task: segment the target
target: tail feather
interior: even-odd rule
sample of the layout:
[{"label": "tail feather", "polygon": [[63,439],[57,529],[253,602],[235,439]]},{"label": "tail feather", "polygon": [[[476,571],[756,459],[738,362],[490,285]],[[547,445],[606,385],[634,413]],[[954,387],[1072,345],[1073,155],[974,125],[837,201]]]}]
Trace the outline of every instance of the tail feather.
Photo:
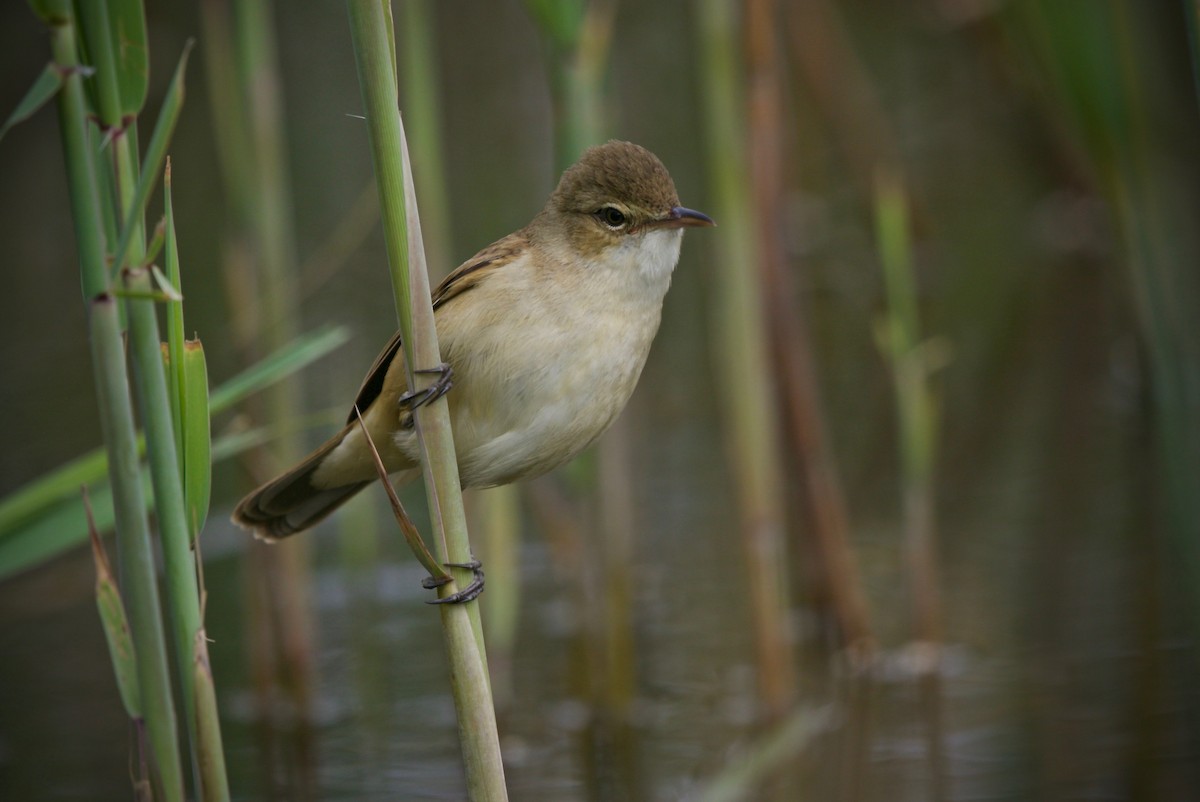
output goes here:
[{"label": "tail feather", "polygon": [[340,444],[350,429],[348,426],[291,469],[250,493],[237,506],[233,514],[233,522],[252,531],[260,539],[274,541],[314,526],[369,484],[369,480],[328,488],[315,487],[311,479],[329,453]]}]

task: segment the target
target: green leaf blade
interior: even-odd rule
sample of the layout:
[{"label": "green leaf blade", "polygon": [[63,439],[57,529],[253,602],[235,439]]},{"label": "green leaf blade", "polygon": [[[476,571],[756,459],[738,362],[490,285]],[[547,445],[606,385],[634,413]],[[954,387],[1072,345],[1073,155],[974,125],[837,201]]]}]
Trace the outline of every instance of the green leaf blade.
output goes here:
[{"label": "green leaf blade", "polygon": [[169,286],[179,296],[176,301],[167,304],[166,313],[167,342],[166,347],[166,373],[173,426],[176,437],[176,451],[179,457],[181,476],[185,475],[186,466],[184,442],[183,408],[186,383],[183,361],[184,343],[185,338],[182,299],[180,293],[181,281],[177,243],[174,224],[171,178],[171,162],[169,156],[166,161],[163,184],[164,200],[164,235],[166,275],[157,274],[160,286]]},{"label": "green leaf blade", "polygon": [[118,586],[100,538],[88,497],[85,492],[82,501],[86,513],[96,572],[95,596],[121,698],[128,716],[132,719],[140,719],[142,715],[141,695],[137,677],[135,650],[128,620]]},{"label": "green leaf blade", "polygon": [[184,394],[182,406],[182,419],[185,502],[190,534],[190,542],[194,544],[205,523],[211,501],[211,478],[212,450],[207,372],[203,347],[199,339],[185,342],[182,364]]},{"label": "green leaf blade", "polygon": [[142,0],[109,0],[110,22],[121,107],[124,115],[133,116],[140,114],[147,98],[149,78],[149,55],[145,15]]},{"label": "green leaf blade", "polygon": [[343,344],[349,339],[349,331],[343,326],[329,325],[299,338],[291,344],[231,378],[212,392],[210,399],[211,413],[216,414],[229,408],[254,392],[300,369]]},{"label": "green leaf blade", "polygon": [[145,208],[151,189],[166,158],[166,151],[183,106],[186,94],[184,83],[188,61],[195,40],[189,40],[184,49],[164,100],[142,163],[133,199],[125,216],[126,223],[122,231],[120,240],[113,254],[113,270],[122,270],[133,237],[145,215]]},{"label": "green leaf blade", "polygon": [[64,73],[53,63],[49,62],[0,129],[0,141],[11,128],[28,119],[55,96],[62,87],[64,80]]},{"label": "green leaf blade", "polygon": [[71,13],[69,0],[29,0],[29,5],[34,14],[49,26],[60,25],[70,17]]},{"label": "green leaf blade", "polygon": [[140,693],[137,683],[135,654],[127,617],[118,589],[110,573],[97,577],[96,595],[97,605],[105,633],[122,703],[130,719],[142,718]]},{"label": "green leaf blade", "polygon": [[[111,530],[113,523],[112,497],[105,479],[108,467],[104,449],[94,449],[0,500],[0,580],[43,562],[68,549],[79,545],[87,535],[80,523],[83,513],[77,490],[82,484],[93,487],[93,503],[98,529],[103,532]],[[328,326],[310,333],[223,383],[209,394],[209,416],[226,411],[253,393],[298,371],[345,343],[349,338],[348,330],[341,326]],[[222,459],[267,440],[263,432],[248,432],[226,437],[212,446],[213,458]],[[144,453],[144,440],[139,438],[139,453]],[[148,492],[148,476],[142,478]]]}]

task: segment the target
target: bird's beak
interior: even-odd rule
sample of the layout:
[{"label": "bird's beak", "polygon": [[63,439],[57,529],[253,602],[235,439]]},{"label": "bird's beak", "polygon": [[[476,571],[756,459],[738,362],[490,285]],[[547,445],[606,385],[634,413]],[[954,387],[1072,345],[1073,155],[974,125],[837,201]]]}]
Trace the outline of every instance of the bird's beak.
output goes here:
[{"label": "bird's beak", "polygon": [[672,208],[666,216],[655,221],[651,224],[656,227],[667,228],[700,227],[715,226],[715,222],[709,217],[701,212],[679,206]]}]

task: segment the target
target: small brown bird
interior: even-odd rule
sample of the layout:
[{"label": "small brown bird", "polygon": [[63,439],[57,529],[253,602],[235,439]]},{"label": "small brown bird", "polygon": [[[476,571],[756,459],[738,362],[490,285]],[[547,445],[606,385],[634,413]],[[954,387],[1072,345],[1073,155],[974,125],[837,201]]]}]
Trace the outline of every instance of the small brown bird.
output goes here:
[{"label": "small brown bird", "polygon": [[[660,323],[662,303],[679,256],[683,227],[714,225],[708,216],[680,206],[674,183],[658,157],[633,143],[613,141],[590,149],[564,175],[543,209],[527,226],[484,249],[447,276],[432,294],[439,345],[454,379],[448,401],[462,487],[488,487],[540,475],[570,460],[609,428],[631,396]],[[297,465],[248,495],[235,509],[233,521],[269,541],[312,527],[377,477],[372,456],[353,409],[344,428]],[[429,399],[409,394],[403,352],[398,333],[377,357],[354,402],[387,469],[400,483],[416,477],[420,465],[412,412],[415,405]]]}]

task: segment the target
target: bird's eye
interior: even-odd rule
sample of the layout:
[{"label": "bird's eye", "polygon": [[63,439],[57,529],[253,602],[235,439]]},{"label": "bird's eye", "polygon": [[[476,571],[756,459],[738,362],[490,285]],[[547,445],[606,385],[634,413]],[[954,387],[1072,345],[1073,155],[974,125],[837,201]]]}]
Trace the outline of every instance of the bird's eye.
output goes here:
[{"label": "bird's eye", "polygon": [[600,220],[606,225],[611,228],[616,229],[623,227],[627,221],[626,215],[614,206],[605,206],[596,213]]}]

